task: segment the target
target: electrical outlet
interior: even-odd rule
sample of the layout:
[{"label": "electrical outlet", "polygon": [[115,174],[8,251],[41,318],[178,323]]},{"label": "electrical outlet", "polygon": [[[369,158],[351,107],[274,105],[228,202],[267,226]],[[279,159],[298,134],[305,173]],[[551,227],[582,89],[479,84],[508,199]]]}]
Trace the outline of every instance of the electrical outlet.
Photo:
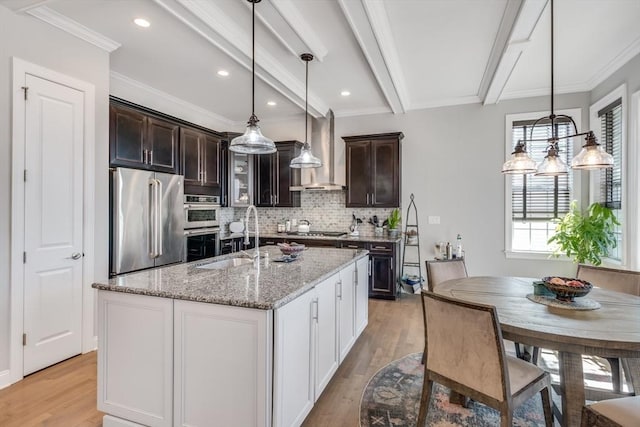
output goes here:
[{"label": "electrical outlet", "polygon": [[428,216],[428,224],[440,224],[440,217],[438,216]]}]

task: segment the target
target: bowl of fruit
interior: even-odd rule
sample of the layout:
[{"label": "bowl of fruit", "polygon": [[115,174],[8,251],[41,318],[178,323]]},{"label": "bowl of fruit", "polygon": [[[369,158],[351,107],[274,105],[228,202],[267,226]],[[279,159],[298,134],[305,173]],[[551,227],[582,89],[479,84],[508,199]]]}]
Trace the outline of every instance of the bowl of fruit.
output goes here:
[{"label": "bowl of fruit", "polygon": [[573,278],[559,277],[545,277],[542,279],[546,288],[556,295],[556,299],[567,302],[571,302],[577,297],[583,297],[589,293],[593,286],[592,284],[586,281]]},{"label": "bowl of fruit", "polygon": [[301,252],[305,250],[305,244],[299,244],[292,242],[291,244],[285,243],[278,243],[278,246],[283,255],[293,258],[297,257]]}]

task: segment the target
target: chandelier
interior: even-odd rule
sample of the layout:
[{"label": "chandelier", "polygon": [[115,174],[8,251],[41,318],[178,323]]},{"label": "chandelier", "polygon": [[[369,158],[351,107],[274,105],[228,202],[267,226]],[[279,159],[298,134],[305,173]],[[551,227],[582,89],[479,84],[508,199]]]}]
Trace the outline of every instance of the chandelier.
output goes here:
[{"label": "chandelier", "polygon": [[[503,165],[502,174],[528,174],[533,173],[540,176],[554,176],[568,173],[569,167],[558,155],[559,151],[558,142],[562,139],[584,136],[586,141],[581,150],[571,161],[571,169],[592,169],[611,168],[613,164],[613,157],[603,149],[597,140],[593,131],[579,132],[575,122],[570,116],[562,114],[556,115],[554,110],[554,13],[553,0],[550,0],[551,16],[551,107],[550,115],[537,119],[533,124],[530,131],[531,137],[527,140],[519,140],[510,158]],[[546,155],[543,161],[538,165],[526,152],[526,141],[547,141]],[[533,139],[534,127],[543,121],[551,123],[552,137],[545,139]],[[558,137],[557,120],[566,118],[573,125],[574,133]]]}]

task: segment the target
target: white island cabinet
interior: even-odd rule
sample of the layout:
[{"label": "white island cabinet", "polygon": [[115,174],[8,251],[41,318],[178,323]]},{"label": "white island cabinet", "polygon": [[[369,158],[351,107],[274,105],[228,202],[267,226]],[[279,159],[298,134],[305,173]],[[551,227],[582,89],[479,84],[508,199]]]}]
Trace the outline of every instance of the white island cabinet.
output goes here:
[{"label": "white island cabinet", "polygon": [[[367,296],[364,272],[368,271],[368,258],[365,252],[352,251],[350,256],[336,252],[333,261],[315,272],[318,278],[313,280],[301,261],[297,266],[264,265],[258,274],[250,267],[220,274],[219,295],[180,293],[172,288],[177,277],[184,273],[182,287],[204,289],[204,281],[214,280],[201,271],[186,267],[130,275],[123,281],[93,286],[98,288],[99,349],[98,354],[98,409],[106,413],[103,427],[166,426],[207,426],[279,427],[300,426],[367,322]],[[284,295],[266,288],[278,279]],[[166,282],[140,285],[150,277],[161,277]],[[229,295],[237,290],[244,296]],[[319,264],[308,254],[310,263]],[[229,301],[223,303],[223,293]]]}]

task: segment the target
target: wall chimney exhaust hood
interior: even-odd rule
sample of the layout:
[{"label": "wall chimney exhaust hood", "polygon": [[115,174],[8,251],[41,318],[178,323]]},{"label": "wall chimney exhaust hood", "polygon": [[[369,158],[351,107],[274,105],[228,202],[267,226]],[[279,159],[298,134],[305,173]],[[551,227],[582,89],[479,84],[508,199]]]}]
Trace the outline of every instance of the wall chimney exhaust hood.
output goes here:
[{"label": "wall chimney exhaust hood", "polygon": [[334,115],[332,110],[329,110],[325,117],[321,117],[317,119],[311,119],[312,124],[311,143],[314,153],[322,162],[322,166],[317,168],[312,168],[302,169],[302,175],[303,185],[290,187],[290,191],[330,191],[345,190],[345,185],[340,182],[345,179],[337,180],[335,174],[335,138]]}]

